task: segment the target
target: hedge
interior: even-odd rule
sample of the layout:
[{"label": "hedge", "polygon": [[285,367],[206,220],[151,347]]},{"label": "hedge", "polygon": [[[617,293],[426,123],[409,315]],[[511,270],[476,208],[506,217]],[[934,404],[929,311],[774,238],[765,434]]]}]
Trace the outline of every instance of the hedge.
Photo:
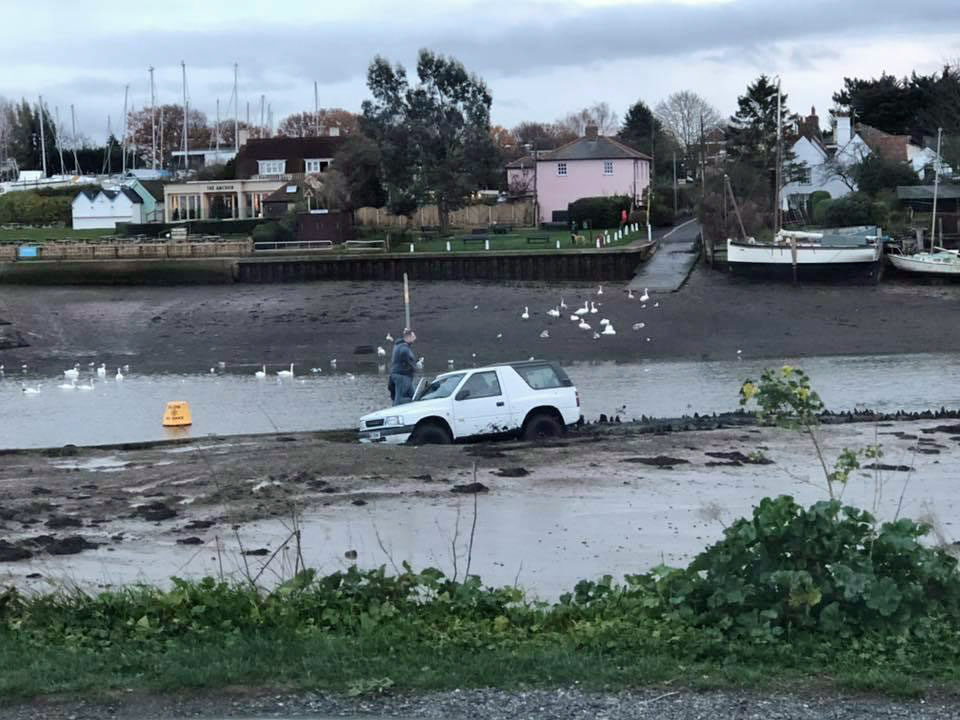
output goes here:
[{"label": "hedge", "polygon": [[620,224],[622,210],[630,210],[631,202],[628,196],[601,196],[582,198],[568,205],[568,215],[570,222],[576,222],[578,227],[584,227],[584,223],[589,223],[590,228],[599,229],[617,228]]},{"label": "hedge", "polygon": [[0,223],[12,223],[30,225],[35,225],[53,223],[63,223],[68,226],[72,223],[72,196],[50,194],[33,191],[14,191],[0,195]]},{"label": "hedge", "polygon": [[252,234],[255,228],[259,225],[270,221],[262,218],[254,218],[250,219],[230,220],[198,220],[181,223],[147,223],[143,224],[131,223],[118,223],[116,232],[128,235],[143,235],[153,237],[157,237],[168,232],[173,228],[182,227],[187,227],[189,234],[229,235],[244,234]]}]

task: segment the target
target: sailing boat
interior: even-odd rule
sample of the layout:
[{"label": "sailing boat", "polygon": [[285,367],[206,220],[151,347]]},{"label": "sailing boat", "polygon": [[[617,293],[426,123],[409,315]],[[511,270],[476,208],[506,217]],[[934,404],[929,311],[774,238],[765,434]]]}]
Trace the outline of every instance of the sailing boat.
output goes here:
[{"label": "sailing boat", "polygon": [[960,252],[939,247],[935,245],[937,216],[937,204],[939,184],[941,143],[942,141],[942,127],[938,132],[931,227],[930,252],[920,251],[910,255],[903,255],[897,251],[887,256],[896,269],[916,273],[938,276],[960,276]]}]

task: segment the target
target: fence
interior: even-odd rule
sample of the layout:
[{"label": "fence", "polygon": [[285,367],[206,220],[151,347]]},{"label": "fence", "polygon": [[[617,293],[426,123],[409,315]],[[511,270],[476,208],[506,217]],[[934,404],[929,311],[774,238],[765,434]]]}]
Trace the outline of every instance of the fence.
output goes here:
[{"label": "fence", "polygon": [[[495,224],[508,224],[518,226],[532,226],[534,222],[533,203],[529,198],[518,202],[498,203],[494,205],[473,205],[449,212],[450,225],[461,227],[485,227]],[[416,229],[422,226],[436,226],[440,224],[437,206],[429,205],[420,208],[410,217],[390,214],[386,208],[363,207],[356,210],[354,214],[355,222],[360,225],[383,227],[411,227]]]},{"label": "fence", "polygon": [[133,242],[109,243],[67,242],[63,243],[47,242],[40,244],[0,244],[0,261],[71,260],[147,259],[250,256],[253,250],[252,241],[215,241],[209,239],[204,241],[170,242]]}]

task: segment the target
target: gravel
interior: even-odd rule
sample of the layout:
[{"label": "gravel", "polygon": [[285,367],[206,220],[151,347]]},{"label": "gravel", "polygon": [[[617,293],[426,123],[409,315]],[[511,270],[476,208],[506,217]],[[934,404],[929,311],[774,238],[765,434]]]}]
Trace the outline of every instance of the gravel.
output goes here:
[{"label": "gravel", "polygon": [[572,689],[524,691],[468,690],[421,694],[392,694],[371,698],[351,698],[313,694],[276,694],[212,695],[191,697],[122,695],[113,702],[43,702],[0,708],[0,720],[165,720],[175,718],[417,718],[441,720],[561,720],[613,720],[628,719],[691,720],[862,720],[960,718],[960,701],[950,697],[922,700],[901,700],[872,696],[849,696],[834,694],[774,694],[738,691],[699,692],[663,689],[599,694]]}]

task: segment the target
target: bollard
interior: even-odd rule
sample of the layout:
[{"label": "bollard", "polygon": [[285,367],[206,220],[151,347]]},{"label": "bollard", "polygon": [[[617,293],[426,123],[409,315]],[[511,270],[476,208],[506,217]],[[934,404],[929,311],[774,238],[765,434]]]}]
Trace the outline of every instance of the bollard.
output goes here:
[{"label": "bollard", "polygon": [[647,226],[647,236],[648,242],[652,242],[652,227],[649,223]]},{"label": "bollard", "polygon": [[179,427],[192,425],[192,419],[189,404],[185,401],[167,402],[162,423],[164,427]]},{"label": "bollard", "polygon": [[599,236],[596,241],[596,245],[597,249],[600,249],[601,245],[601,242]]},{"label": "bollard", "polygon": [[411,243],[409,245],[409,252],[412,253],[414,252],[414,245],[415,244]]},{"label": "bollard", "polygon": [[556,241],[556,249],[559,250],[560,248],[560,241],[558,238]]},{"label": "bollard", "polygon": [[449,252],[451,251],[451,245],[450,241],[447,241],[446,244],[446,251]]},{"label": "bollard", "polygon": [[490,249],[490,244],[489,239],[486,239],[485,242],[485,250],[489,251]]}]

